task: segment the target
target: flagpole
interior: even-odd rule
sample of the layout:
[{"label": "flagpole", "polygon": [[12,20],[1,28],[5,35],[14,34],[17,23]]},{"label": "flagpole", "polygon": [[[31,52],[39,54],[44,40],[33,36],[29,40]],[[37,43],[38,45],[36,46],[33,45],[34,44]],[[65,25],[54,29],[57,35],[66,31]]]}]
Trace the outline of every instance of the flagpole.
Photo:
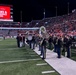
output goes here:
[{"label": "flagpole", "polygon": [[21,20],[21,26],[22,24],[22,11],[20,12]]}]

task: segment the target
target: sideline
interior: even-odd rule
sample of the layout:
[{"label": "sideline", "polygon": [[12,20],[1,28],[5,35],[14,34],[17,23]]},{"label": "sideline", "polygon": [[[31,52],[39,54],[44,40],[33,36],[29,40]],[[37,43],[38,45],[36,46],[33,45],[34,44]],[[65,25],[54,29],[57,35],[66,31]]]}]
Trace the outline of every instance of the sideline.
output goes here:
[{"label": "sideline", "polygon": [[[45,61],[51,66],[61,75],[76,75],[76,61],[70,59],[66,57],[62,56],[62,58],[57,58],[57,53],[54,52],[48,49],[47,50],[46,57]],[[39,55],[40,55],[40,50],[39,52],[37,47],[33,50]]]}]

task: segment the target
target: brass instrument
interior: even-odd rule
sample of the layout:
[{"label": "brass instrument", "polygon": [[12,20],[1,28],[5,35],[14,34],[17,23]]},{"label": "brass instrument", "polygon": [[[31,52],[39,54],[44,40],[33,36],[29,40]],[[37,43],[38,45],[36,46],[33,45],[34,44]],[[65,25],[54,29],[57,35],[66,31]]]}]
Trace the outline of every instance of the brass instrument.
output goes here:
[{"label": "brass instrument", "polygon": [[47,32],[45,27],[43,26],[41,26],[39,32],[40,36],[43,38],[49,38],[49,34]]}]

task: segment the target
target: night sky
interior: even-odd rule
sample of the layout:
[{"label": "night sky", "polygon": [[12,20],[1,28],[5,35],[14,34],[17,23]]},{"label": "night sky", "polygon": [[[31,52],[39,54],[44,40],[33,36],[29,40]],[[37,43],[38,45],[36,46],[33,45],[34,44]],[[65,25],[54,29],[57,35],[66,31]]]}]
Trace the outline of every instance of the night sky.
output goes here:
[{"label": "night sky", "polygon": [[74,9],[76,9],[76,0],[0,0],[0,4],[9,4],[13,5],[13,10],[14,16],[13,14],[14,18],[15,23],[16,22],[20,22],[21,18],[20,20],[20,11],[22,11],[22,21],[24,22],[28,22],[32,20],[38,20],[43,19],[44,15],[43,16],[44,8],[46,13],[45,16],[46,18],[51,17],[55,17],[56,15],[56,5],[57,7],[57,15],[59,16],[64,15],[68,13],[68,1],[69,3],[69,12],[72,13],[70,12]]}]

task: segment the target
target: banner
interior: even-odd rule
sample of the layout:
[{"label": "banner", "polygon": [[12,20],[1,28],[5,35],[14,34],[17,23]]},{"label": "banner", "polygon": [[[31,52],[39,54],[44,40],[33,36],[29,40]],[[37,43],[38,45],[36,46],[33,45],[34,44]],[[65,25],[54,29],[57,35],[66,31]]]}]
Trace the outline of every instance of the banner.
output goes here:
[{"label": "banner", "polygon": [[10,19],[10,7],[8,6],[0,6],[0,19]]}]

